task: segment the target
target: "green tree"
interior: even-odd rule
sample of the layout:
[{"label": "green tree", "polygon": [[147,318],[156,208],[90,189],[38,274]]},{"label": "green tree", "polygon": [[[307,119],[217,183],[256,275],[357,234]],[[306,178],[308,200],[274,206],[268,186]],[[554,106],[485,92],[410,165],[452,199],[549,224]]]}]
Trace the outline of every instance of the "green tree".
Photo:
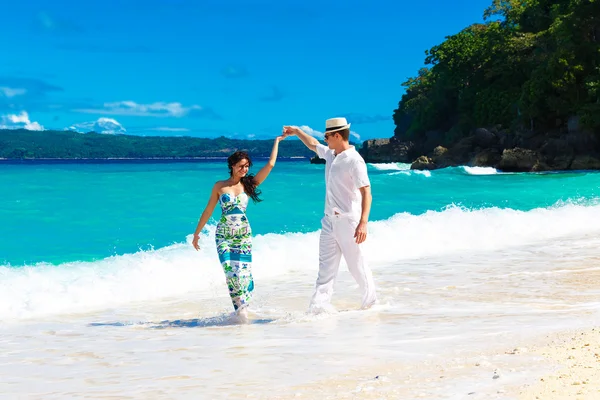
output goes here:
[{"label": "green tree", "polygon": [[484,13],[485,23],[471,25],[426,52],[425,64],[427,68],[420,70],[417,77],[408,79],[403,85],[406,90],[393,114],[396,125],[395,135],[401,138],[422,138],[428,129],[466,133],[473,127],[500,124],[507,126],[521,125],[539,130],[564,129],[569,118],[578,115],[587,128],[600,129],[600,0],[494,0]]}]

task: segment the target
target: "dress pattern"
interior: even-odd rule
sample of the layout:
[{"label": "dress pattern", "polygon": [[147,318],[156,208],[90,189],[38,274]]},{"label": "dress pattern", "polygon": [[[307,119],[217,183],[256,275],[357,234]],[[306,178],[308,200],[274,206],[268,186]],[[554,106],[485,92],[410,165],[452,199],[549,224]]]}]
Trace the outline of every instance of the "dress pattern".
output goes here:
[{"label": "dress pattern", "polygon": [[248,195],[244,192],[236,196],[226,193],[220,195],[219,200],[221,206],[222,214],[216,228],[215,241],[220,262],[224,271],[230,296],[235,310],[247,307],[251,299],[254,288],[254,284],[251,270],[252,258],[252,233],[250,225],[245,213],[249,201]]}]

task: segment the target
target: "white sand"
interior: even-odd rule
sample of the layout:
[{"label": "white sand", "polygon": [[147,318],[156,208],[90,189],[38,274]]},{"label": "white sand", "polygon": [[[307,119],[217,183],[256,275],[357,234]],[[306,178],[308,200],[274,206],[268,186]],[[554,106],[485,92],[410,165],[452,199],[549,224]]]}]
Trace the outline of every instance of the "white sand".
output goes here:
[{"label": "white sand", "polygon": [[561,400],[566,399],[589,400],[600,399],[600,328],[586,330],[562,332],[523,342],[527,347],[503,348],[499,347],[487,352],[475,352],[445,359],[436,357],[419,364],[385,364],[355,370],[332,379],[327,379],[311,384],[288,388],[284,393],[274,392],[268,399],[316,398],[324,399],[469,399]]},{"label": "white sand", "polygon": [[600,328],[577,332],[566,332],[556,335],[546,344],[533,349],[535,353],[541,355],[550,363],[556,366],[556,372],[540,378],[535,383],[526,385],[518,390],[518,399],[522,400],[537,399],[551,400],[578,399],[600,399]]}]

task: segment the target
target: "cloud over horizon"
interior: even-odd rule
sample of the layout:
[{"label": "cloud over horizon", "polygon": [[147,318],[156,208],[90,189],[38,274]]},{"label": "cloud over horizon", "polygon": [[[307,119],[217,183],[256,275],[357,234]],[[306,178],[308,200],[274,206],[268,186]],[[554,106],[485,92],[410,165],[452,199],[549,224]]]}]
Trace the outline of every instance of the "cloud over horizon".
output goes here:
[{"label": "cloud over horizon", "polygon": [[148,104],[141,104],[127,100],[129,101],[110,102],[104,103],[102,107],[86,108],[78,108],[71,110],[75,112],[95,114],[130,116],[151,117],[172,117],[179,118],[187,116],[194,117],[205,117],[213,119],[221,119],[212,109],[202,107],[198,105],[184,106],[178,102],[156,102]]},{"label": "cloud over horizon", "polygon": [[299,126],[299,128],[306,133],[314,137],[322,140],[323,138],[324,140],[324,134],[323,132],[312,129],[311,127],[306,125]]},{"label": "cloud over horizon", "polygon": [[62,92],[63,88],[57,86],[35,78],[27,78],[11,76],[0,76],[0,87],[18,90],[25,90],[28,95],[42,96],[50,92]]},{"label": "cloud over horizon", "polygon": [[27,93],[27,90],[23,88],[16,88],[5,86],[0,86],[0,95],[6,97],[6,98],[10,98],[23,95]]},{"label": "cloud over horizon", "polygon": [[111,118],[102,117],[95,121],[86,122],[74,124],[64,130],[74,131],[79,133],[83,133],[94,132],[104,134],[125,134],[126,130],[119,122]]},{"label": "cloud over horizon", "polygon": [[[299,128],[306,133],[321,140],[325,139],[324,138],[324,133],[320,131],[312,129],[311,127],[306,125],[303,125],[299,127]],[[351,130],[350,132],[350,136],[353,137],[358,140],[361,140],[361,136],[357,133]]]},{"label": "cloud over horizon", "polygon": [[19,114],[10,114],[4,115],[0,117],[0,129],[25,129],[29,130],[40,131],[44,130],[43,126],[37,122],[31,122],[28,113],[25,111],[23,111]]}]

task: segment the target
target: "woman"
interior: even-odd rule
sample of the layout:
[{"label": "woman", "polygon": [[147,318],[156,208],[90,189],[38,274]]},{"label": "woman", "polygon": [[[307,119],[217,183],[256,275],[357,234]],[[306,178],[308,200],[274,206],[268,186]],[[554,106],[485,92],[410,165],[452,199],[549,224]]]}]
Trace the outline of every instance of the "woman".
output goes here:
[{"label": "woman", "polygon": [[260,192],[257,188],[268,176],[275,164],[277,158],[279,143],[285,137],[279,136],[275,140],[269,160],[263,168],[255,176],[247,173],[252,164],[248,153],[241,151],[237,151],[228,157],[229,179],[216,182],[212,189],[210,197],[197,225],[193,238],[192,244],[196,251],[200,249],[198,242],[200,233],[212,214],[217,203],[220,203],[222,214],[216,229],[215,238],[218,255],[225,274],[230,296],[236,313],[243,322],[247,321],[247,307],[252,296],[254,285],[251,269],[252,257],[252,241],[251,228],[245,213],[250,197],[255,203],[262,201],[259,198]]}]

